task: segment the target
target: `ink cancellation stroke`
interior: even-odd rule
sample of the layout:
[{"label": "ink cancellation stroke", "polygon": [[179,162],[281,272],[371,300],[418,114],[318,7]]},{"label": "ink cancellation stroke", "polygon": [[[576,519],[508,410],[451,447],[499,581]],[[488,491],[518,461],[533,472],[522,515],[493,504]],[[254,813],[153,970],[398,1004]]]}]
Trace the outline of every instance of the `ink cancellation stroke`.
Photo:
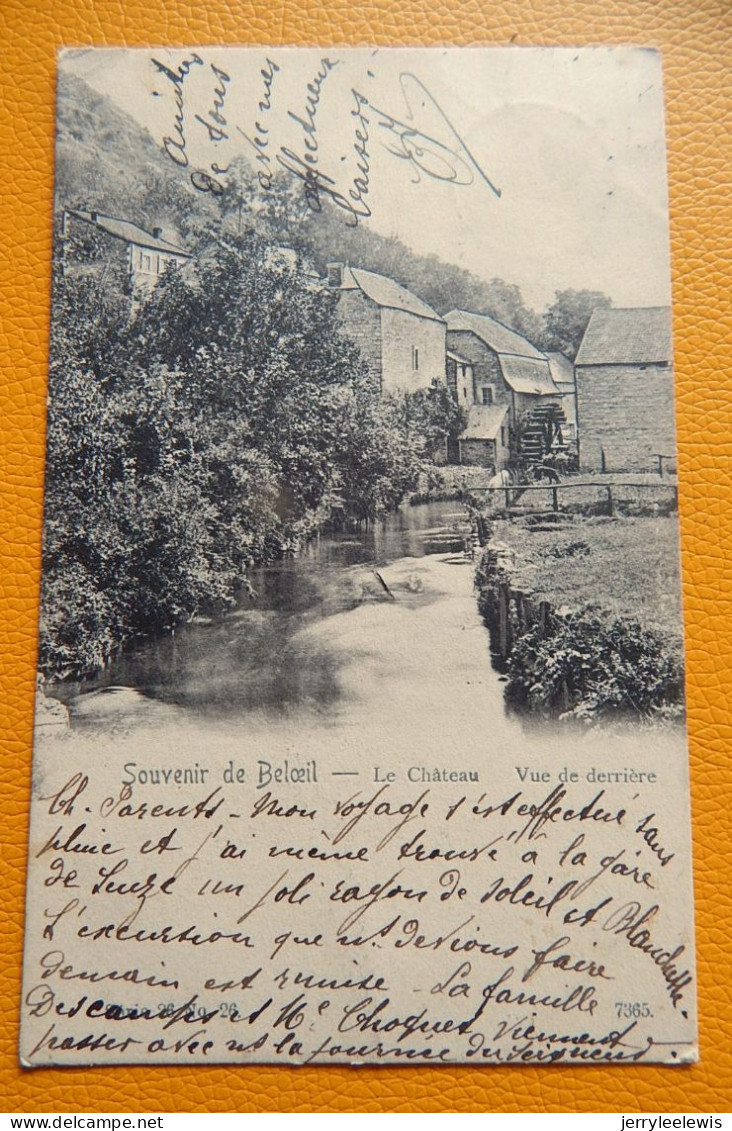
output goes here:
[{"label": "ink cancellation stroke", "polygon": [[634,49],[336,50],[191,48],[183,51],[68,51],[60,57],[55,242],[43,580],[21,1032],[23,1066],[142,1063],[687,1063],[696,1057],[695,984],[666,249],[653,200],[665,198],[660,67],[655,54]]}]

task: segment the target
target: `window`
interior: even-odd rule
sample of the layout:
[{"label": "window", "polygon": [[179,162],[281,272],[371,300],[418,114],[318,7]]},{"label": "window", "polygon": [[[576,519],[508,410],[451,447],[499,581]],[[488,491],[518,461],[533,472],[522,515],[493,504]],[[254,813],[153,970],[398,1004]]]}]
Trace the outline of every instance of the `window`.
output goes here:
[{"label": "window", "polygon": [[419,351],[417,347],[413,347],[412,352],[412,362],[413,368],[416,372],[419,368]]},{"label": "window", "polygon": [[506,445],[506,433],[505,426],[501,426],[501,443],[504,448]]},{"label": "window", "polygon": [[141,266],[142,270],[146,272],[150,272],[151,268],[151,255],[146,253],[142,253],[141,258]]},{"label": "window", "polygon": [[493,404],[494,400],[494,392],[492,387],[488,386],[484,386],[481,391],[482,395],[482,401],[483,405],[489,405]]}]

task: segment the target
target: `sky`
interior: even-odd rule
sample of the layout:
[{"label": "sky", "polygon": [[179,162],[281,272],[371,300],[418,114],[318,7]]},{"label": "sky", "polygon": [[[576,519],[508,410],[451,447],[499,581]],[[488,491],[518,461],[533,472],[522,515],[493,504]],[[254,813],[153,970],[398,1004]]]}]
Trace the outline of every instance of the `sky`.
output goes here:
[{"label": "sky", "polygon": [[79,49],[63,53],[60,63],[133,116],[167,151],[172,166],[205,188],[240,153],[254,160],[265,188],[271,171],[284,167],[315,208],[325,192],[336,194],[348,222],[368,224],[381,234],[398,236],[416,252],[459,264],[487,280],[497,277],[519,285],[527,303],[541,310],[563,288],[602,290],[619,306],[666,305],[670,300],[666,165],[661,60],[657,52],[640,48],[402,48],[193,48],[186,50]]}]

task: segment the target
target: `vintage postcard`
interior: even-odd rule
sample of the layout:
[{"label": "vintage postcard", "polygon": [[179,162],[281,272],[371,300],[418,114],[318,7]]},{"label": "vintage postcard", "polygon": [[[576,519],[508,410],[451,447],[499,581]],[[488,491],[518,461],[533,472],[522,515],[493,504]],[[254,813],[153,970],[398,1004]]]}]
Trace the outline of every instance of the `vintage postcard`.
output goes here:
[{"label": "vintage postcard", "polygon": [[304,1064],[683,1064],[697,1059],[688,779],[685,722],[662,77],[659,54],[645,49],[192,48],[184,50],[68,50],[59,57],[54,250],[43,571],[21,1037],[22,1065],[251,1063]]}]

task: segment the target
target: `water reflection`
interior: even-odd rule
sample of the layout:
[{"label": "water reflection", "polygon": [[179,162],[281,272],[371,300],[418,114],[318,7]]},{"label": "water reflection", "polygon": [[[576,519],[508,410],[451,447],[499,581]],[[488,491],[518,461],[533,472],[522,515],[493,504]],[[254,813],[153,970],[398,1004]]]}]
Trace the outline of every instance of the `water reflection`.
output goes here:
[{"label": "water reflection", "polygon": [[378,568],[401,559],[462,552],[466,526],[465,512],[453,501],[404,508],[358,534],[320,535],[314,538],[297,557],[255,570],[250,577],[257,598],[244,595],[238,608],[222,620],[185,626],[171,634],[137,642],[95,679],[63,687],[63,697],[70,706],[74,728],[114,729],[121,717],[128,724],[135,715],[145,714],[147,722],[165,722],[173,709],[191,709],[205,717],[220,718],[256,711],[282,715],[295,710],[326,711],[340,695],[338,675],[343,653],[334,653],[317,633],[303,632],[310,625],[368,602],[399,602],[400,608],[424,603],[418,571],[408,575],[396,594],[389,590]]}]

